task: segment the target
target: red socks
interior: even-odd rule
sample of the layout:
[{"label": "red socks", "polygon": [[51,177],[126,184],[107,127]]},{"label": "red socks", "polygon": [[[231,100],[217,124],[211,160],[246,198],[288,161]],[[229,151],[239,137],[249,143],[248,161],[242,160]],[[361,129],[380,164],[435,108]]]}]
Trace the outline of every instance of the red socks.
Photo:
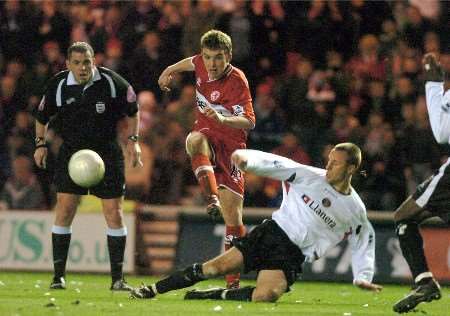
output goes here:
[{"label": "red socks", "polygon": [[192,169],[199,183],[202,192],[207,199],[212,195],[218,196],[218,190],[213,168],[209,159],[206,155],[200,154],[192,157],[191,161]]},{"label": "red socks", "polygon": [[[244,225],[240,225],[238,226],[226,226],[225,243],[225,251],[226,251],[232,247],[231,240],[236,237],[240,237],[245,235],[246,231],[246,230]],[[232,288],[239,288],[240,274],[241,273],[236,273],[234,274],[229,274],[225,276],[226,281],[227,285],[227,288],[231,289]]]}]

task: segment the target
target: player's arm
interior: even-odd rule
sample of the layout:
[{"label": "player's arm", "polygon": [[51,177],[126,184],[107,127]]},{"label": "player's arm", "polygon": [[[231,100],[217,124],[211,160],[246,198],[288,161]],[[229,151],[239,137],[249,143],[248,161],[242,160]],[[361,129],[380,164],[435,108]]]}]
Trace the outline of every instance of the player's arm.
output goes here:
[{"label": "player's arm", "polygon": [[372,283],[375,266],[375,232],[366,216],[365,219],[360,226],[356,227],[350,236],[349,241],[352,253],[352,258],[353,284],[361,289],[374,291],[378,292],[382,290],[382,286]]},{"label": "player's arm", "polygon": [[195,67],[192,61],[193,57],[189,57],[167,67],[161,74],[158,80],[159,87],[163,90],[166,91],[170,91],[169,85],[171,80],[172,80],[172,74],[180,72],[190,71],[194,71]]},{"label": "player's arm", "polygon": [[40,121],[36,119],[35,124],[35,144],[36,148],[34,154],[34,159],[37,166],[44,169],[46,168],[46,163],[48,151],[47,152],[46,141],[46,135],[48,123],[46,124],[41,123]]},{"label": "player's arm", "polygon": [[55,94],[54,87],[57,82],[57,79],[62,79],[59,77],[53,77],[48,83],[45,93],[42,98],[38,106],[34,109],[32,113],[35,118],[35,147],[34,158],[36,165],[40,168],[46,168],[47,157],[48,153],[46,139],[48,124],[50,120],[56,113]]},{"label": "player's arm", "polygon": [[233,111],[233,115],[229,116],[225,116],[211,108],[207,107],[204,112],[206,116],[213,119],[219,123],[227,126],[232,128],[249,130],[255,128],[255,117],[252,105],[252,101],[248,84],[248,83],[245,77],[240,80],[236,80],[233,88],[233,92],[236,96],[232,99]]},{"label": "player's arm", "polygon": [[450,138],[450,91],[444,94],[444,74],[434,54],[426,54],[423,60],[423,63],[426,80],[425,88],[426,96],[426,102],[433,134],[438,143],[447,143]]},{"label": "player's arm", "polygon": [[262,176],[282,181],[288,181],[292,182],[300,176],[305,175],[310,167],[298,163],[290,159],[273,154],[255,150],[243,149],[238,149],[232,155],[232,161],[241,171],[254,173],[255,175]]},{"label": "player's arm", "polygon": [[204,115],[222,124],[232,128],[241,129],[253,129],[255,125],[251,120],[244,116],[225,116],[223,115],[211,108],[207,107],[204,111]]},{"label": "player's arm", "polygon": [[426,94],[426,102],[428,110],[430,120],[430,124],[432,129],[433,134],[437,142],[443,144],[448,142],[450,138],[450,89],[444,94],[444,82],[434,82],[428,81],[425,86]]},{"label": "player's arm", "polygon": [[133,167],[142,167],[143,165],[141,158],[141,149],[139,143],[139,128],[140,116],[139,107],[137,101],[137,97],[132,86],[123,78],[119,74],[114,73],[115,80],[118,86],[119,96],[119,101],[123,104],[122,108],[124,112],[123,113],[126,117],[127,124],[128,130],[127,129],[128,135],[126,149],[129,158]]},{"label": "player's arm", "polygon": [[131,159],[132,165],[134,167],[139,167],[143,166],[141,158],[141,149],[138,141],[139,133],[139,120],[140,116],[139,111],[134,114],[130,116],[127,116],[128,135],[127,144],[127,153]]},{"label": "player's arm", "polygon": [[229,117],[224,117],[222,124],[223,124],[230,127],[240,129],[253,129],[255,125],[253,122],[246,117],[242,116],[231,116]]}]

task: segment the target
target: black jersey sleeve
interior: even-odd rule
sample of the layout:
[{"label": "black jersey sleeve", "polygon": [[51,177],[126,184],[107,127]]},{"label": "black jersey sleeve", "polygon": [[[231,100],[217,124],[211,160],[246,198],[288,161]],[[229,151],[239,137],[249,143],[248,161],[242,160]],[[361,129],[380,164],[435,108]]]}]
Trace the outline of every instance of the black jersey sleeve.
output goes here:
[{"label": "black jersey sleeve", "polygon": [[57,86],[61,80],[64,80],[64,77],[61,73],[56,75],[48,81],[45,90],[39,103],[33,110],[32,114],[35,118],[38,121],[42,124],[46,125],[49,121],[51,117],[55,115],[57,110],[56,105],[56,94]]},{"label": "black jersey sleeve", "polygon": [[117,101],[120,103],[123,115],[134,116],[138,111],[138,106],[136,93],[130,83],[117,73],[113,72],[112,71],[114,80],[116,85],[117,93]]}]

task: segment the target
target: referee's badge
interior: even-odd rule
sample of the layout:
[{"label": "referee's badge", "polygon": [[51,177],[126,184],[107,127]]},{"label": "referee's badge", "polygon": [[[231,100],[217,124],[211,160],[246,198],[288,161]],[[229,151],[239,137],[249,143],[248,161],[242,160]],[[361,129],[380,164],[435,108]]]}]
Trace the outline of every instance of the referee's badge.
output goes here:
[{"label": "referee's badge", "polygon": [[96,103],[96,109],[97,113],[102,114],[100,113],[104,113],[106,107],[104,102],[100,101]]}]

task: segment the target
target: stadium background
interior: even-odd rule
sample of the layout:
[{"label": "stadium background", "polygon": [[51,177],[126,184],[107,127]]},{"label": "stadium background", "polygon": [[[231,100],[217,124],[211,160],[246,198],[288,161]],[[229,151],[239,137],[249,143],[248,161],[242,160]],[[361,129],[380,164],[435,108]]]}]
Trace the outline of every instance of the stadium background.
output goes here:
[{"label": "stadium background", "polygon": [[[48,171],[37,170],[33,162],[33,121],[30,112],[39,102],[47,79],[65,67],[65,50],[72,41],[90,41],[96,52],[96,62],[117,71],[134,85],[141,108],[141,129],[144,170],[126,169],[128,208],[136,239],[136,255],[129,271],[163,273],[194,258],[196,245],[179,241],[207,240],[212,231],[220,230],[220,225],[202,221],[203,230],[193,229],[204,212],[198,207],[203,204],[184,149],[184,140],[192,124],[195,89],[190,75],[176,76],[171,94],[164,94],[157,88],[157,78],[165,67],[183,57],[197,53],[200,34],[211,28],[219,28],[233,37],[233,64],[246,71],[251,88],[257,120],[256,128],[250,133],[248,147],[285,155],[300,162],[322,167],[333,143],[350,140],[364,149],[364,167],[368,176],[354,178],[354,184],[371,212],[371,218],[382,221],[376,232],[382,237],[379,270],[387,266],[392,267],[385,280],[398,280],[391,274],[405,265],[401,257],[389,255],[389,249],[399,251],[390,221],[393,209],[449,155],[449,146],[438,146],[433,138],[427,117],[420,61],[425,52],[438,52],[445,70],[450,71],[449,23],[449,2],[415,1],[370,2],[366,1],[334,2],[214,1],[141,1],[131,2],[109,1],[6,1],[0,3],[0,227],[2,249],[0,267],[19,268],[22,259],[26,270],[39,265],[29,265],[39,258],[45,269],[52,269],[45,253],[49,246],[44,237],[50,230],[45,221],[54,202],[54,192],[50,182],[52,175],[52,162],[61,142],[57,134],[50,133],[51,154]],[[245,205],[249,224],[268,216],[280,201],[279,184],[247,174]],[[439,228],[427,233],[426,246],[436,260],[441,280],[450,280],[449,260],[439,260],[450,256],[449,229]],[[82,216],[101,216],[97,202],[88,196],[81,207],[87,214]],[[329,261],[327,273],[317,270],[325,278],[331,278],[339,262]],[[76,249],[72,244],[73,260],[69,260],[69,268],[76,270]],[[345,246],[334,255],[336,260],[345,257]],[[218,242],[210,245],[215,253],[221,250]],[[339,279],[349,279],[348,268],[344,271]],[[91,267],[88,271],[104,271],[102,267]],[[399,282],[407,276],[407,271],[399,274]],[[91,251],[96,253],[105,245],[101,244]],[[98,228],[100,238],[104,240],[104,231]],[[121,133],[117,136],[123,141],[128,136]]]}]

